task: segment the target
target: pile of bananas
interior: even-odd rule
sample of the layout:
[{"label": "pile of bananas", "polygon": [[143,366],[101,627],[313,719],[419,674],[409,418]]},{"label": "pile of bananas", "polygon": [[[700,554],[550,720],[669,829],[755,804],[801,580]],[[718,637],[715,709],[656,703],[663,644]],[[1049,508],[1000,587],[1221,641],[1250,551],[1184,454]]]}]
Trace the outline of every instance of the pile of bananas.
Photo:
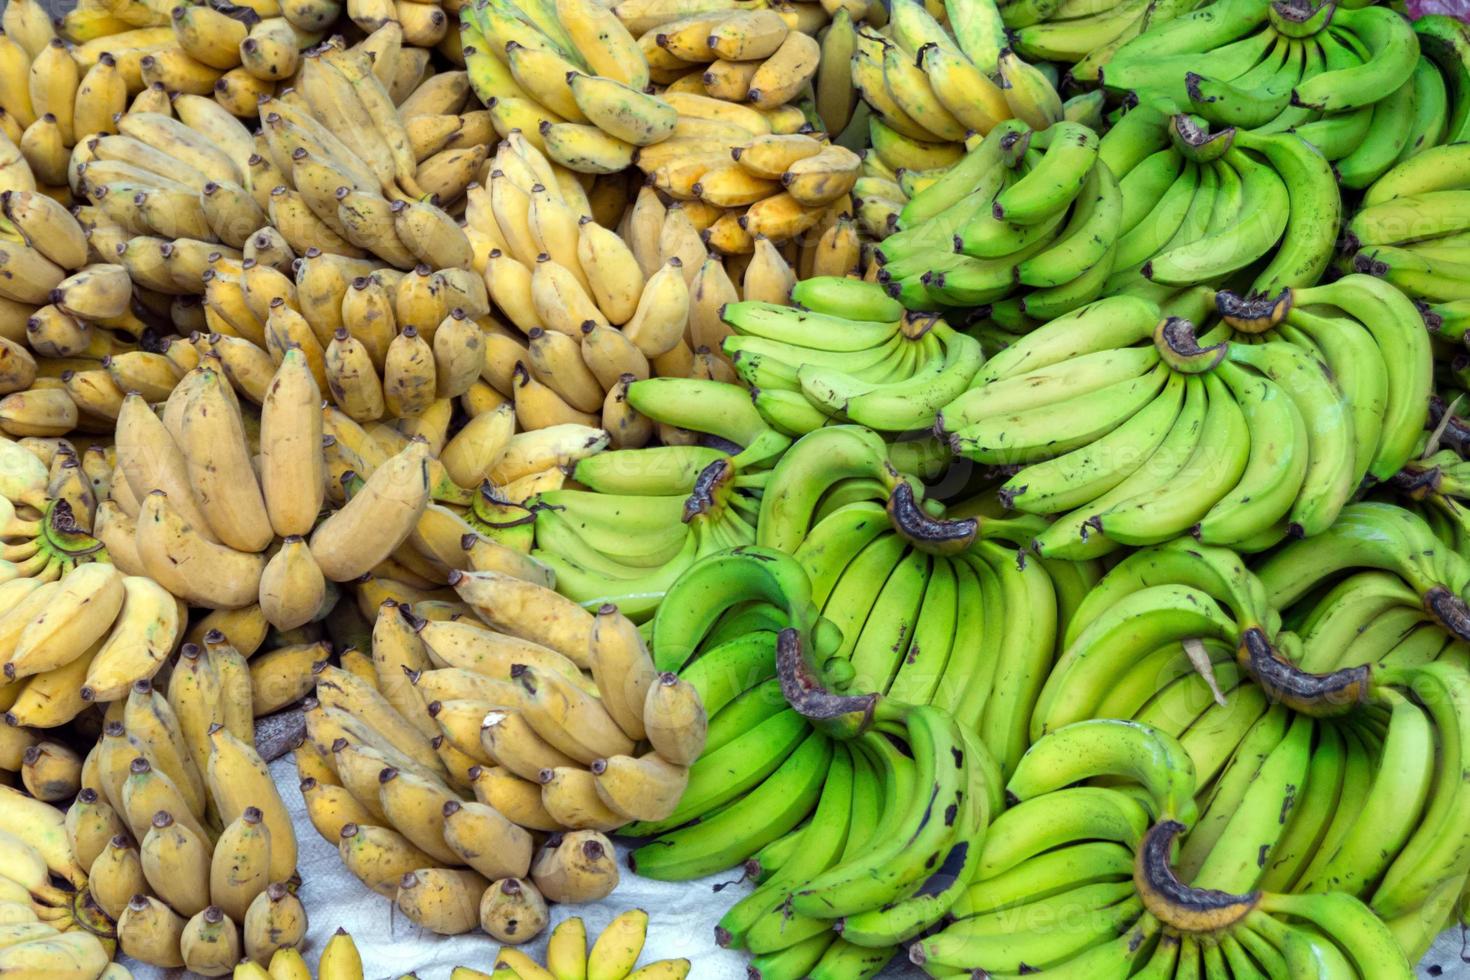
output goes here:
[{"label": "pile of bananas", "polygon": [[1138,297],[1120,296],[1098,301],[1026,335],[984,365],[974,386],[941,411],[938,424],[956,452],[987,464],[1020,466],[1001,489],[1006,504],[1028,513],[1060,516],[1036,536],[1034,545],[1041,555],[1072,560],[1102,556],[1122,545],[1148,545],[1189,533],[1202,541],[1254,552],[1266,550],[1291,533],[1314,535],[1327,531],[1362,482],[1390,479],[1414,455],[1427,420],[1433,358],[1419,312],[1403,294],[1372,276],[1349,275],[1327,285],[1285,290],[1277,297],[1246,300],[1223,291],[1212,299],[1224,319],[1197,339],[1191,322],[1161,315],[1157,306]]},{"label": "pile of bananas", "polygon": [[[763,0],[250,0],[245,4],[86,0],[53,25],[37,0],[11,0],[0,15],[0,846],[0,974],[124,978],[111,957],[241,980],[304,980],[310,882],[298,878],[296,830],[266,764],[291,752],[308,819],[350,872],[428,934],[487,933],[505,945],[489,974],[461,966],[459,980],[683,980],[688,960],[638,966],[648,917],[625,913],[591,947],[577,918],[553,930],[545,967],[515,950],[551,927],[551,904],[603,901],[621,882],[613,834],[635,838],[633,873],[681,882],[743,866],[753,884],[715,931],[763,980],[868,978],[903,954],[935,975],[1402,977],[1463,908],[1470,870],[1470,514],[1465,200],[1470,27],[1370,3]],[[321,950],[321,976],[361,978],[362,956],[342,931]]]},{"label": "pile of bananas", "polygon": [[779,430],[798,436],[830,424],[851,421],[883,432],[902,433],[933,427],[938,408],[967,389],[984,359],[980,343],[931,313],[909,314],[877,285],[851,280],[817,276],[797,284],[791,291],[801,310],[748,301],[728,306],[723,314],[734,333],[722,343],[741,378],[751,386],[757,411]]},{"label": "pile of bananas", "polygon": [[[755,857],[764,883],[722,920],[717,936],[721,944],[773,953],[788,975],[846,976],[882,966],[901,943],[942,919],[978,856],[971,843],[1000,803],[1000,771],[976,736],[939,708],[898,704],[872,694],[845,695],[826,688],[807,657],[819,615],[806,574],[792,557],[769,548],[746,548],[707,558],[680,579],[653,623],[653,642],[659,667],[682,670],[725,704],[712,718],[706,756],[690,772],[689,788],[678,808],[663,819],[631,825],[625,833],[659,836],[633,853],[629,864],[637,873],[671,881],[700,877]],[[742,691],[746,676],[763,669],[768,679]],[[782,709],[769,684],[777,683],[793,707]],[[753,633],[749,626],[763,617],[770,625]],[[764,954],[751,968],[773,969]],[[828,641],[834,636],[829,624],[819,632]],[[842,919],[841,937],[832,929]]]},{"label": "pile of bananas", "polygon": [[690,973],[691,962],[686,959],[662,960],[635,967],[642,953],[648,925],[648,914],[639,908],[616,916],[588,948],[588,937],[584,921],[574,916],[564,920],[549,934],[544,967],[520,950],[504,947],[497,954],[493,974],[459,966],[451,974],[452,980],[526,980],[533,977],[566,980],[594,977],[610,980],[681,980]]},{"label": "pile of bananas", "polygon": [[[673,5],[629,5],[606,8],[586,0],[564,0],[555,4],[474,3],[465,8],[462,45],[473,85],[502,137],[518,128],[554,161],[580,174],[613,175],[594,184],[615,198],[622,173],[636,164],[652,186],[680,203],[695,232],[723,254],[750,254],[758,236],[782,243],[852,210],[846,196],[858,178],[861,159],[853,150],[806,135],[816,117],[816,104],[794,105],[816,75],[825,51],[814,35],[828,23],[828,12],[813,2],[750,7],[715,2],[685,15]],[[829,82],[833,133],[851,112],[851,81],[845,78]],[[851,14],[830,32],[828,62],[844,66],[837,50],[854,35]]]},{"label": "pile of bananas", "polygon": [[306,738],[295,752],[302,796],[315,829],[338,848],[345,868],[371,888],[391,899],[408,918],[435,933],[453,935],[481,928],[505,944],[529,943],[548,925],[547,902],[591,902],[607,896],[620,880],[613,845],[604,835],[635,819],[663,819],[678,802],[688,779],[686,768],[704,749],[705,715],[694,687],[670,673],[658,673],[635,624],[608,604],[594,616],[544,586],[492,571],[453,572],[450,583],[476,619],[424,619],[393,600],[384,603],[371,630],[372,663],[365,677],[327,664],[316,665],[315,697],[306,702]]}]

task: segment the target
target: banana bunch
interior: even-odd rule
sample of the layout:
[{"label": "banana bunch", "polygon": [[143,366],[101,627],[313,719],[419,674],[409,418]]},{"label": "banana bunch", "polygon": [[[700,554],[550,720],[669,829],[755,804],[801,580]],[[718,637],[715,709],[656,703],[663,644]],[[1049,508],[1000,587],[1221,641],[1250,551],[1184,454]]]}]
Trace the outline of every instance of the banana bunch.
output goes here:
[{"label": "banana bunch", "polygon": [[[276,950],[269,959],[268,968],[252,959],[243,959],[234,967],[233,980],[312,980],[312,971],[297,948],[288,946]],[[315,976],[321,980],[363,980],[364,970],[361,956],[351,935],[339,927],[323,948]]]},{"label": "banana bunch", "polygon": [[[14,578],[6,585],[6,611],[0,619],[6,683],[2,689],[7,721],[15,730],[9,738],[23,738],[27,729],[53,729],[71,722],[92,703],[112,702],[126,697],[133,683],[147,681],[164,665],[181,637],[183,620],[180,603],[158,583],[144,576],[126,575],[106,561],[87,561],[53,581],[38,577]],[[75,791],[75,779],[65,779],[61,784]]]},{"label": "banana bunch", "polygon": [[[80,765],[80,791],[66,816],[63,834],[79,865],[86,870],[89,900],[115,925],[121,950],[135,959],[159,967],[184,967],[207,976],[226,976],[243,955],[264,964],[278,948],[299,945],[305,936],[305,911],[286,883],[295,875],[296,843],[292,821],[255,745],[254,707],[260,694],[272,694],[263,670],[274,653],[251,665],[221,632],[211,631],[201,646],[188,642],[180,651],[165,688],[141,677],[107,705],[101,737]],[[145,623],[137,612],[129,644],[145,648],[149,635],[166,636],[166,622]],[[145,597],[129,587],[124,602],[124,614]],[[174,615],[174,599],[164,594],[169,617]],[[83,686],[95,701],[109,695]]]},{"label": "banana bunch", "polygon": [[[1463,588],[1465,559],[1438,544],[1428,526],[1405,510],[1382,504],[1355,504],[1326,535],[1287,546],[1252,572],[1229,550],[1179,541],[1131,554],[1092,589],[1067,628],[1066,649],[1046,683],[1030,725],[1036,746],[1090,718],[1126,720],[1177,739],[1198,787],[1190,806],[1198,809],[1176,861],[1196,886],[1224,891],[1344,892],[1367,902],[1411,960],[1420,957],[1453,909],[1467,865],[1424,854],[1435,848],[1458,849],[1459,833],[1439,821],[1456,807],[1460,786],[1436,769],[1436,747],[1457,743],[1469,703],[1457,680],[1465,657],[1463,599],[1438,577]],[[1318,583],[1345,572],[1330,590],[1309,594]],[[1425,549],[1417,561],[1405,558],[1410,543]],[[1280,630],[1283,613],[1299,631]]]},{"label": "banana bunch", "polygon": [[1130,1],[1071,3],[1054,0],[1015,0],[1000,5],[999,13],[1017,54],[1034,62],[1054,62],[1068,64],[1067,74],[1073,81],[1088,85],[1096,84],[1113,55],[1129,41],[1195,9],[1193,0],[1149,5]]},{"label": "banana bunch", "polygon": [[1425,316],[1439,339],[1448,342],[1439,349],[1458,348],[1463,338],[1461,307],[1467,296],[1458,284],[1457,272],[1464,260],[1458,243],[1464,235],[1455,215],[1458,198],[1466,186],[1458,177],[1460,144],[1433,147],[1395,166],[1364,191],[1361,207],[1345,224],[1349,255],[1343,260],[1351,269],[1384,278],[1426,306]]},{"label": "banana bunch", "polygon": [[[984,138],[997,124],[1015,117],[1040,131],[1065,118],[1053,79],[1020,59],[1009,47],[1000,15],[991,0],[964,0],[933,6],[914,0],[902,0],[889,6],[889,23],[880,30],[867,24],[858,27],[851,42],[852,82],[869,109],[869,139],[874,152],[891,168],[927,172],[956,163],[970,134]],[[947,23],[935,19],[936,7]]]},{"label": "banana bunch", "polygon": [[5,857],[5,871],[0,876],[0,932],[0,967],[17,974],[46,975],[53,969],[60,975],[123,980],[128,972],[110,964],[116,945],[111,922],[86,897],[87,876],[69,842],[64,813],[43,800],[6,786],[0,788],[0,851]]},{"label": "banana bunch", "polygon": [[[821,616],[823,653],[830,668],[840,666],[847,689],[878,693],[900,703],[938,706],[968,731],[976,731],[1003,767],[1009,768],[1025,749],[1024,727],[1055,649],[1059,621],[1069,613],[1069,592],[1085,591],[1097,573],[1087,564],[1016,562],[1015,543],[1028,541],[1042,525],[1039,521],[966,516],[964,503],[947,513],[936,501],[925,500],[919,481],[896,470],[877,434],[856,426],[831,426],[802,437],[775,468],[763,494],[757,544],[795,556],[810,581],[811,599]],[[1008,623],[1026,625],[1001,632],[985,625],[1004,595]]]},{"label": "banana bunch", "polygon": [[[1209,882],[1227,877],[1207,869],[1193,874],[1175,861],[1174,848],[1182,836],[1186,851],[1201,828],[1195,819],[1196,775],[1179,740],[1147,725],[1097,719],[1062,727],[1034,743],[1006,788],[1017,803],[994,821],[985,837],[976,878],[954,908],[955,922],[910,947],[910,959],[936,977],[974,969],[1005,977],[1037,970],[1088,976],[1213,977],[1283,976],[1320,969],[1323,962],[1342,977],[1408,977],[1413,974],[1391,931],[1366,905],[1342,891],[1325,889],[1307,894],[1284,893],[1270,888],[1229,890]],[[1256,825],[1279,824],[1280,786],[1276,797],[1250,808]],[[1107,785],[1085,782],[1106,777]],[[1249,874],[1260,873],[1252,859]]]},{"label": "banana bunch", "polygon": [[[530,554],[554,573],[557,592],[592,610],[610,602],[637,622],[651,618],[671,584],[696,561],[712,553],[755,543],[759,501],[758,489],[741,486],[741,477],[730,458],[720,458],[703,468],[688,495],[608,494],[568,489],[546,492],[534,498],[537,547]],[[668,447],[692,451],[698,447]]]},{"label": "banana bunch", "polygon": [[[694,762],[684,799],[665,818],[631,824],[624,833],[655,838],[634,852],[629,862],[639,874],[666,880],[697,878],[754,858],[760,887],[727,914],[716,933],[719,943],[758,954],[751,969],[777,976],[844,976],[876,972],[903,943],[941,919],[974,872],[974,840],[982,834],[990,812],[1000,806],[1000,770],[976,737],[940,708],[897,704],[874,694],[843,694],[830,684],[857,685],[853,672],[833,666],[831,623],[823,623],[806,573],[796,560],[770,548],[737,549],[701,561],[675,584],[652,626],[658,666],[680,670],[715,710],[704,755]],[[791,702],[770,696],[774,684]]]},{"label": "banana bunch", "polygon": [[589,951],[588,936],[584,922],[578,917],[566,918],[553,929],[548,940],[544,966],[516,948],[502,947],[497,954],[492,974],[459,966],[451,974],[452,980],[526,980],[533,977],[549,977],[560,980],[597,976],[613,980],[681,980],[688,975],[691,965],[688,959],[662,960],[635,967],[642,952],[648,924],[648,914],[639,908],[618,914],[594,940]]},{"label": "banana bunch", "polygon": [[1295,132],[1335,165],[1344,186],[1363,189],[1397,162],[1421,151],[1444,130],[1449,109],[1444,82],[1428,59],[1421,58],[1418,34],[1407,18],[1387,6],[1344,7],[1334,2],[1316,5],[1233,0],[1186,14],[1150,27],[1115,50],[1101,78],[1111,91],[1132,93],[1143,100],[1158,100],[1216,123],[1264,133]]},{"label": "banana bunch", "polygon": [[[78,120],[101,124],[79,129],[81,135],[104,130],[112,112],[122,112],[128,100],[141,97],[146,104],[166,107],[169,95],[184,93],[212,98],[237,116],[254,117],[256,100],[291,82],[303,52],[318,43],[332,27],[353,22],[367,35],[387,28],[377,47],[396,58],[401,50],[422,74],[434,49],[451,63],[464,64],[449,30],[453,8],[446,11],[440,5],[353,1],[346,9],[331,0],[292,0],[286,3],[188,5],[176,16],[171,4],[154,0],[82,0],[53,24],[41,4],[25,0],[5,18],[5,31],[34,60],[54,38],[65,41],[78,67],[71,79]],[[31,120],[22,114],[16,121],[24,128]],[[11,104],[4,105],[9,114],[18,115]]]},{"label": "banana bunch", "polygon": [[[1427,417],[1432,365],[1428,342],[1413,304],[1397,290],[1371,277],[1354,274],[1329,285],[1284,291],[1278,299],[1245,300],[1223,291],[1214,299],[1225,320],[1197,340],[1188,321],[1173,317],[1153,321],[1158,307],[1135,296],[1103,299],[1029,334],[984,365],[974,386],[941,412],[939,424],[955,452],[984,463],[1022,467],[1000,488],[1005,503],[1028,513],[1062,515],[1032,542],[1040,555],[1074,560],[1167,540],[1188,531],[1204,542],[1260,552],[1280,541],[1293,527],[1306,536],[1326,532],[1364,479],[1391,478],[1414,453]],[[1365,384],[1359,367],[1376,375]]]},{"label": "banana bunch", "polygon": [[679,113],[668,102],[645,91],[650,83],[650,62],[634,36],[613,12],[599,5],[575,0],[518,5],[495,0],[478,0],[461,8],[461,45],[475,92],[488,108],[501,136],[518,127],[555,161],[582,174],[612,174],[630,167],[637,148],[658,143],[672,136]]},{"label": "banana bunch", "polygon": [[[28,581],[33,585],[52,583],[84,563],[107,559],[102,543],[88,532],[94,529],[100,496],[105,498],[112,473],[107,451],[100,446],[89,447],[80,462],[73,446],[68,440],[25,437],[17,441],[6,440],[0,447],[8,471],[4,488],[0,490],[0,509],[4,514],[4,527],[0,529],[0,559],[8,581]],[[15,590],[30,588],[19,584],[10,586]],[[22,597],[17,591],[14,601]]]},{"label": "banana bunch", "polygon": [[984,358],[979,341],[956,330],[932,314],[909,314],[878,285],[850,278],[818,277],[800,281],[790,295],[799,308],[749,301],[726,305],[721,315],[734,332],[721,345],[740,376],[752,389],[756,408],[771,425],[795,436],[832,424],[851,421],[880,431],[901,432],[930,428],[940,407],[966,390]]},{"label": "banana bunch", "polygon": [[[728,367],[712,356],[708,347],[720,337],[708,324],[719,322],[715,309],[736,291],[720,261],[709,256],[682,208],[665,210],[650,190],[628,213],[627,222],[637,221],[642,234],[618,233],[594,219],[578,181],[514,132],[497,150],[488,186],[470,188],[466,218],[478,254],[484,257],[483,277],[489,296],[510,326],[495,319],[486,332],[481,377],[515,408],[517,422],[526,431],[559,424],[602,425],[619,446],[640,446],[651,437],[651,426],[632,409],[625,394],[629,385],[654,374],[670,377],[729,375]],[[560,172],[574,190],[567,198],[558,198],[553,172]]]},{"label": "banana bunch", "polygon": [[1100,155],[1097,134],[1081,124],[1063,120],[1037,132],[1018,120],[1000,123],[957,164],[906,204],[896,220],[897,232],[883,240],[874,254],[881,266],[875,275],[907,309],[931,310],[999,303],[1023,285],[1035,290],[1028,294],[1033,316],[1039,308],[1059,315],[1098,297],[1114,268],[1122,216],[1122,195],[1111,165]]},{"label": "banana bunch", "polygon": [[[315,697],[306,703],[306,739],[294,752],[307,812],[318,833],[337,845],[345,868],[419,924],[439,934],[461,934],[480,927],[504,943],[528,943],[546,926],[546,903],[595,901],[612,892],[619,878],[613,846],[604,835],[634,819],[661,819],[680,801],[690,764],[704,746],[705,715],[693,688],[673,674],[658,674],[636,626],[609,604],[593,614],[542,586],[493,571],[455,572],[449,577],[469,616],[422,618],[428,608],[385,600],[372,627],[370,670],[360,673],[327,665],[317,667]],[[531,832],[552,834],[538,850]]]},{"label": "banana bunch", "polygon": [[1128,113],[1106,136],[1100,153],[1119,177],[1122,214],[1113,270],[1103,283],[1103,294],[1132,293],[1149,297],[1164,306],[1187,305],[1192,286],[1252,281],[1251,291],[1275,293],[1284,287],[1314,285],[1334,253],[1341,201],[1332,169],[1304,139],[1289,133],[1264,135],[1235,126],[1211,132],[1194,116],[1164,114],[1145,104]]},{"label": "banana bunch", "polygon": [[[403,269],[426,261],[436,268],[469,267],[469,245],[455,223],[430,197],[453,206],[485,158],[483,146],[467,154],[445,149],[420,161],[406,129],[414,114],[463,104],[464,90],[442,82],[418,100],[419,88],[397,105],[374,70],[374,52],[364,44],[348,48],[335,38],[305,55],[288,96],[263,96],[256,107],[262,135],[257,141],[241,121],[216,103],[199,96],[177,97],[166,112],[133,106],[114,124],[116,131],[94,134],[71,153],[66,168],[73,189],[131,234],[229,246],[222,255],[239,260],[238,250],[263,226],[270,224],[298,256],[311,248],[356,259],[370,254]],[[215,250],[206,248],[195,266]]]}]

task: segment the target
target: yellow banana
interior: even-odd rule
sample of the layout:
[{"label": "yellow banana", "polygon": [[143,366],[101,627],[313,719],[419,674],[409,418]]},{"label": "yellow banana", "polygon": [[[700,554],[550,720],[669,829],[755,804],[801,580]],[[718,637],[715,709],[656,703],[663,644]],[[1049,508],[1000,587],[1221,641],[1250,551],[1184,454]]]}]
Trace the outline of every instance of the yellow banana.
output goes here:
[{"label": "yellow banana", "polygon": [[[584,902],[600,900],[612,892],[619,880],[615,851],[607,838],[594,830],[578,830],[550,840],[538,855],[532,870],[532,879],[547,898],[557,902]],[[589,958],[589,975],[598,953],[595,946]]]}]

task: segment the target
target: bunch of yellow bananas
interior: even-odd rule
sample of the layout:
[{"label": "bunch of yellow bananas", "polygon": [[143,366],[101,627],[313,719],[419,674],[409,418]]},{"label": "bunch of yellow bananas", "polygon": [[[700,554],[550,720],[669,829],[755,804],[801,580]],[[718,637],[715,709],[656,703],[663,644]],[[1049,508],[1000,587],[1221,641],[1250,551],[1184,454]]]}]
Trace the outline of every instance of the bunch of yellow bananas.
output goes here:
[{"label": "bunch of yellow bananas", "polygon": [[109,963],[116,948],[111,922],[92,904],[85,901],[87,878],[68,843],[63,813],[47,803],[6,787],[0,787],[0,970],[15,976],[65,976],[127,980],[129,971]]},{"label": "bunch of yellow bananas", "polygon": [[634,969],[644,947],[649,916],[643,910],[635,909],[618,915],[597,937],[588,951],[586,926],[580,918],[572,917],[561,922],[551,933],[543,966],[519,950],[501,948],[491,974],[466,967],[458,967],[451,973],[451,980],[681,980],[688,975],[691,964],[687,959],[662,960]]},{"label": "bunch of yellow bananas", "polygon": [[[361,956],[352,937],[339,927],[323,948],[315,976],[317,980],[363,980],[364,972]],[[268,969],[252,959],[244,959],[234,967],[233,980],[313,980],[312,971],[296,948],[287,947],[276,951],[270,958]]]},{"label": "bunch of yellow bananas", "polygon": [[[532,579],[538,564],[486,539],[473,548],[477,570],[450,573],[454,600],[384,601],[372,629],[372,671],[360,674],[326,665],[316,668],[315,698],[306,703],[306,740],[294,751],[308,816],[322,837],[338,846],[344,867],[417,923],[439,934],[458,934],[481,928],[505,943],[527,943],[547,924],[547,902],[592,902],[608,895],[620,880],[614,850],[605,834],[635,819],[656,819],[676,806],[687,781],[687,765],[702,749],[706,720],[695,689],[671,675],[658,675],[636,626],[609,605],[593,615]],[[552,834],[538,851],[532,833]]]}]

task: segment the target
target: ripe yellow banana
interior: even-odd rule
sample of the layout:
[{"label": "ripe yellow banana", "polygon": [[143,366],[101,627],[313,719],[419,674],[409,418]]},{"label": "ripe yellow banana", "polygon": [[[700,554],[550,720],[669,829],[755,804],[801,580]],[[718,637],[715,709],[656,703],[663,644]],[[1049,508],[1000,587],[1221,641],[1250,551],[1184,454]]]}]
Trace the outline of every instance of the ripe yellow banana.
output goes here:
[{"label": "ripe yellow banana", "polygon": [[780,14],[773,10],[753,10],[728,16],[711,31],[710,47],[718,57],[738,61],[758,61],[774,55],[786,39],[791,28]]},{"label": "ripe yellow banana", "polygon": [[376,818],[357,801],[348,790],[341,786],[322,782],[308,776],[302,780],[300,787],[308,817],[319,834],[329,843],[334,844],[340,839],[342,829],[349,824],[367,824]]},{"label": "ripe yellow banana", "polygon": [[145,876],[154,892],[174,911],[185,916],[193,916],[208,906],[210,901],[209,874],[211,855],[210,846],[205,840],[175,821],[171,814],[161,811],[154,815],[149,831],[140,843],[140,858]]},{"label": "ripe yellow banana", "polygon": [[600,900],[612,892],[619,880],[616,855],[611,843],[603,834],[593,830],[578,830],[550,840],[537,856],[532,871],[532,878],[544,896],[553,901],[577,903]]},{"label": "ripe yellow banana", "polygon": [[530,834],[493,808],[479,802],[449,801],[443,808],[445,842],[460,860],[491,880],[524,876],[529,872],[532,859],[533,840]]},{"label": "ripe yellow banana", "polygon": [[690,684],[669,673],[664,673],[649,690],[644,711],[644,721],[649,741],[657,753],[670,762],[684,766],[692,764],[703,750],[707,731],[707,718],[697,692]]},{"label": "ripe yellow banana", "polygon": [[478,800],[503,814],[514,824],[532,830],[555,832],[567,829],[550,816],[543,805],[539,783],[525,780],[500,767],[482,766],[471,770],[469,774],[474,792]]},{"label": "ripe yellow banana", "polygon": [[686,767],[670,763],[654,752],[638,758],[625,756],[593,761],[592,768],[599,796],[608,807],[630,819],[647,820],[661,820],[669,816],[677,806],[688,783],[688,772]]},{"label": "ripe yellow banana", "polygon": [[222,820],[230,823],[241,816],[248,807],[259,808],[270,834],[270,873],[273,881],[284,881],[295,872],[297,845],[289,814],[263,762],[252,745],[243,741],[220,725],[210,732],[212,748],[207,775],[211,795]]},{"label": "ripe yellow banana", "polygon": [[132,896],[147,892],[148,884],[142,872],[141,862],[135,845],[127,834],[119,834],[110,840],[107,846],[93,863],[88,888],[93,898],[104,912],[115,921],[123,915]]},{"label": "ripe yellow banana", "polygon": [[415,328],[407,327],[395,337],[389,345],[385,357],[383,371],[383,388],[386,408],[391,416],[410,417],[423,414],[434,400],[436,384],[436,372],[432,349],[419,335]]},{"label": "ripe yellow banana", "polygon": [[362,489],[342,508],[318,525],[310,540],[312,553],[325,575],[333,581],[348,581],[359,577],[383,560],[408,537],[428,501],[427,443],[412,443],[373,472]]},{"label": "ripe yellow banana", "polygon": [[[6,652],[4,674],[11,680],[41,673],[71,664],[108,632],[122,607],[124,597],[123,576],[112,566],[99,562],[91,562],[76,567],[61,580],[59,589],[48,596],[45,608],[27,621],[14,638],[14,646]],[[14,611],[4,619],[14,622]]]},{"label": "ripe yellow banana", "polygon": [[263,555],[235,550],[209,540],[175,508],[163,490],[154,490],[145,497],[138,521],[138,555],[149,574],[176,595],[209,608],[237,608],[253,603],[258,596],[260,576],[266,562]]},{"label": "ripe yellow banana", "polygon": [[321,609],[326,593],[325,579],[303,537],[299,535],[287,535],[274,556],[266,564],[261,575],[259,600],[263,614],[272,625],[281,630],[295,629],[311,621]]},{"label": "ripe yellow banana", "polygon": [[[197,827],[204,816],[207,800],[203,777],[194,763],[189,747],[171,707],[163,696],[152,689],[151,681],[143,680],[135,684],[126,701],[122,716],[129,740],[149,762],[153,771],[166,777],[177,788],[187,807],[187,811],[170,809],[170,813],[177,819]],[[139,815],[145,818],[152,816],[145,812]]]},{"label": "ripe yellow banana", "polygon": [[617,79],[574,73],[569,76],[569,87],[578,107],[586,120],[617,139],[638,146],[649,145],[668,138],[672,133],[678,118],[678,112],[663,99],[645,93]]},{"label": "ripe yellow banana", "polygon": [[236,67],[241,63],[241,44],[252,31],[245,21],[208,7],[176,7],[171,13],[172,26],[179,45],[189,56],[211,67],[224,70]]},{"label": "ripe yellow banana", "polygon": [[219,908],[211,905],[200,911],[187,922],[182,933],[180,943],[181,954],[187,969],[203,976],[224,976],[233,972],[242,952],[239,933],[234,921]]},{"label": "ripe yellow banana", "polygon": [[300,947],[305,938],[307,923],[306,912],[300,901],[282,881],[275,881],[256,897],[247,911],[241,926],[245,956],[259,964],[267,964],[279,949]]},{"label": "ripe yellow banana", "polygon": [[411,920],[439,935],[459,935],[475,929],[479,924],[479,909],[480,901],[490,883],[475,871],[446,868],[425,868],[405,874],[400,880],[395,897],[395,905]]},{"label": "ripe yellow banana", "polygon": [[347,824],[342,829],[339,844],[339,853],[343,863],[352,874],[369,887],[386,897],[393,898],[403,875],[418,869],[434,867],[434,860],[416,848],[405,838],[394,830],[369,824]]},{"label": "ripe yellow banana", "polygon": [[274,533],[251,461],[238,405],[222,374],[205,367],[194,387],[183,418],[181,447],[187,459],[190,478],[200,506],[211,528],[223,544],[242,552],[259,552],[273,539]]},{"label": "ripe yellow banana", "polygon": [[645,89],[650,81],[648,64],[633,34],[611,10],[591,0],[556,0],[555,7],[557,18],[580,55],[597,74],[616,79],[640,90]]},{"label": "ripe yellow banana", "polygon": [[180,943],[186,921],[163,902],[144,893],[139,893],[130,898],[117,921],[117,938],[120,951],[130,957],[146,964],[162,968],[184,967]]},{"label": "ripe yellow banana", "polygon": [[233,921],[243,922],[249,906],[269,885],[270,860],[270,837],[260,809],[248,806],[238,817],[226,826],[215,846],[209,869],[209,893],[212,904],[219,906]]},{"label": "ripe yellow banana", "polygon": [[588,957],[586,980],[614,980],[631,972],[642,952],[646,936],[648,916],[641,908],[619,914],[603,931],[596,940]]},{"label": "ripe yellow banana", "polygon": [[624,335],[649,359],[655,358],[671,350],[682,341],[688,321],[689,309],[689,292],[681,261],[676,257],[664,263],[647,280],[634,315],[623,329]]},{"label": "ripe yellow banana", "polygon": [[624,170],[633,163],[638,146],[607,133],[597,127],[573,122],[554,122],[544,119],[539,125],[538,130],[545,152],[553,161],[578,173],[597,174],[611,174]]},{"label": "ripe yellow banana", "polygon": [[119,815],[97,790],[86,786],[77,795],[77,800],[67,812],[66,826],[68,838],[79,865],[87,869],[91,868],[98,858],[106,849],[110,841],[119,834],[126,834],[127,828]]},{"label": "ripe yellow banana", "polygon": [[506,878],[492,884],[482,897],[479,910],[480,926],[492,937],[505,944],[519,944],[532,940],[544,930],[550,920],[545,900],[530,881],[520,878]]},{"label": "ripe yellow banana", "polygon": [[124,696],[134,682],[152,677],[173,649],[182,628],[178,605],[173,596],[152,579],[145,576],[129,575],[121,579],[124,598],[114,624],[88,670],[81,696],[88,701],[111,702]]}]

